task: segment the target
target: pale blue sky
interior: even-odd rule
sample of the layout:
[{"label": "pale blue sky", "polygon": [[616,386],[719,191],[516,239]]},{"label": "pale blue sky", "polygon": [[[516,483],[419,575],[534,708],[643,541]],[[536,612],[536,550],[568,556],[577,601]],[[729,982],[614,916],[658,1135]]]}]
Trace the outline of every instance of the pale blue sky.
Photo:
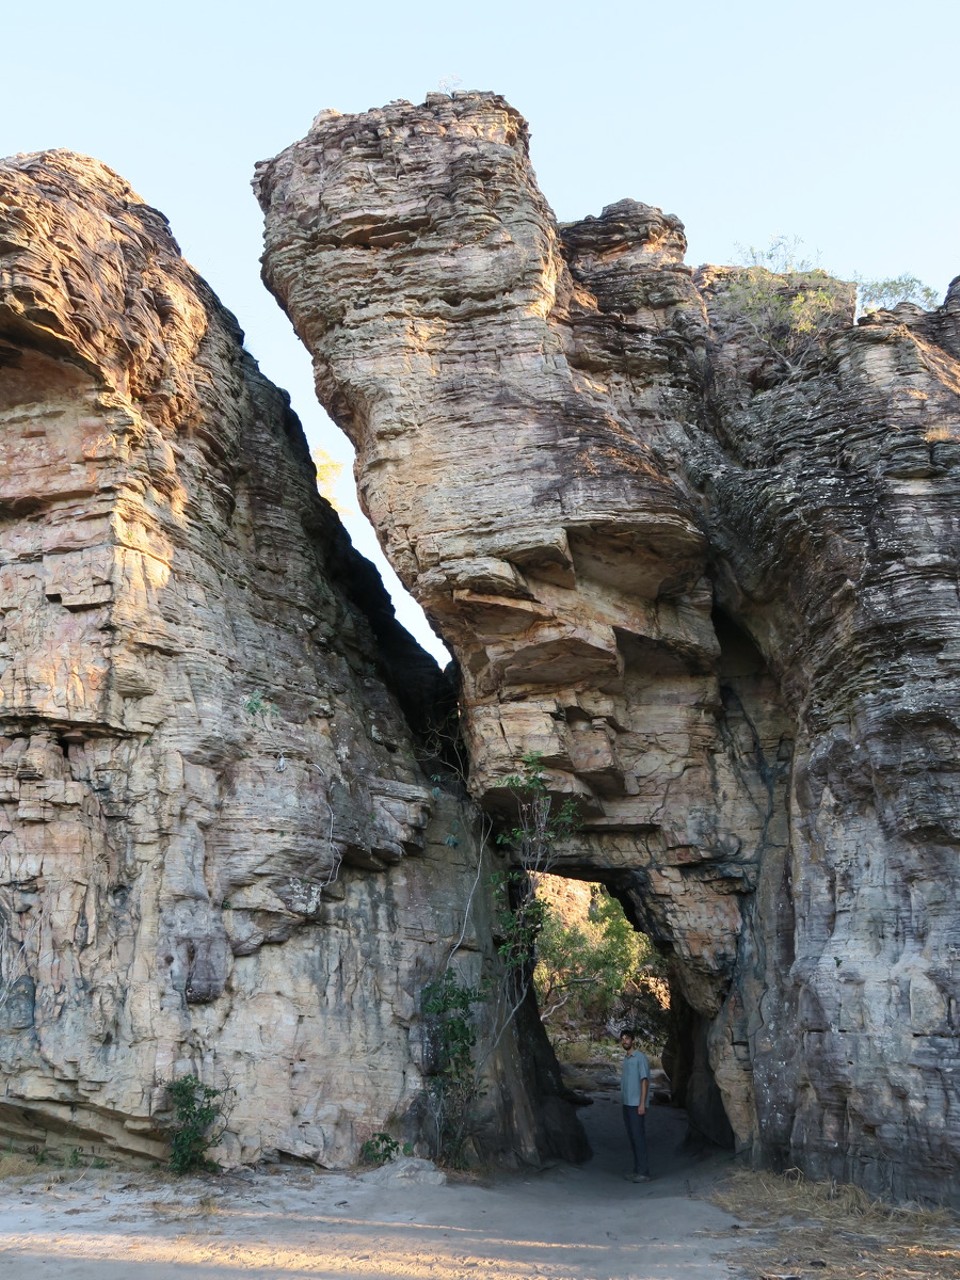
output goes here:
[{"label": "pale blue sky", "polygon": [[[752,0],[567,4],[525,0],[487,4],[303,2],[122,4],[49,2],[3,7],[0,156],[58,145],[94,155],[117,170],[168,217],[184,252],[238,317],[266,375],[289,390],[310,438],[340,458],[349,451],[313,401],[309,361],[259,279],[260,215],[249,186],[254,164],[302,136],[320,108],[356,112],[401,97],[417,102],[447,81],[503,93],[531,122],[533,159],[541,186],[561,220],[576,219],[628,195],[676,213],[687,225],[690,263],[731,261],[739,244],[765,246],[775,234],[797,235],[836,274],[878,277],[910,272],[942,292],[959,270],[957,139],[960,122],[960,6],[952,0],[811,0],[801,3]],[[357,546],[371,555],[372,537],[349,520]],[[423,633],[405,608],[398,610],[411,628]]]}]

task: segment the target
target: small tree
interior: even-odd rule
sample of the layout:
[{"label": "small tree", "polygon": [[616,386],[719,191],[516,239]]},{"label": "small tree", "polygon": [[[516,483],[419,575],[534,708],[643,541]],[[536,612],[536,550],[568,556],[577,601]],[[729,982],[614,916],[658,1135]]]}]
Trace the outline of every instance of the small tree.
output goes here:
[{"label": "small tree", "polygon": [[929,309],[937,305],[938,297],[937,292],[914,276],[903,274],[898,277],[872,281],[858,280],[858,310],[863,313],[884,309],[888,310],[903,302],[913,303],[922,307]]},{"label": "small tree", "polygon": [[831,335],[851,325],[856,315],[894,307],[903,301],[929,308],[937,304],[937,293],[912,274],[879,280],[866,280],[858,276],[850,283],[834,278],[805,253],[803,243],[796,237],[774,237],[766,249],[737,246],[745,265],[722,270],[711,280],[713,300],[711,310],[714,321],[731,328],[743,328],[782,374],[792,375],[801,371],[825,350]]},{"label": "small tree", "polygon": [[746,259],[744,267],[728,269],[713,279],[713,318],[726,326],[744,329],[783,374],[796,374],[825,349],[828,338],[836,331],[853,323],[856,286],[836,279],[801,254],[801,241],[781,236],[773,239],[766,250],[738,247]]},{"label": "small tree", "polygon": [[217,1173],[219,1167],[207,1154],[225,1132],[232,1092],[231,1088],[214,1088],[203,1083],[194,1075],[190,1074],[168,1084],[167,1089],[175,1110],[174,1119],[170,1127],[171,1143],[170,1169],[179,1174],[204,1171]]},{"label": "small tree", "polygon": [[514,862],[511,869],[494,877],[494,888],[500,897],[497,913],[498,953],[506,969],[506,991],[511,1003],[504,1021],[504,1029],[526,997],[532,978],[535,946],[547,916],[546,904],[536,894],[537,877],[552,870],[557,858],[557,845],[574,831],[576,824],[576,808],[571,798],[556,804],[547,787],[540,752],[523,755],[521,772],[506,779],[505,784],[512,794],[516,806],[513,824],[499,835],[497,843],[511,850]]},{"label": "small tree", "polygon": [[599,884],[593,885],[588,918],[575,923],[566,923],[555,910],[547,910],[537,946],[537,963],[534,975],[542,1021],[546,1022],[563,1009],[575,1019],[590,1018],[602,1024],[606,1022],[613,1001],[654,953],[650,941],[635,931],[624,915],[619,903]]}]

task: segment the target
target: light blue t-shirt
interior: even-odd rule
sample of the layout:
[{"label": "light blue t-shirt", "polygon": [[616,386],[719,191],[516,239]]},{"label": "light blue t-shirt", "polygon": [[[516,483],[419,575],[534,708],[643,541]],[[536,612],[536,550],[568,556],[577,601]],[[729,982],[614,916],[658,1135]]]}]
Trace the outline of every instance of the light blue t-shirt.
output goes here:
[{"label": "light blue t-shirt", "polygon": [[623,1106],[640,1106],[641,1082],[644,1079],[650,1080],[650,1068],[648,1058],[640,1051],[635,1049],[624,1058],[622,1066],[621,1083],[621,1098]]}]

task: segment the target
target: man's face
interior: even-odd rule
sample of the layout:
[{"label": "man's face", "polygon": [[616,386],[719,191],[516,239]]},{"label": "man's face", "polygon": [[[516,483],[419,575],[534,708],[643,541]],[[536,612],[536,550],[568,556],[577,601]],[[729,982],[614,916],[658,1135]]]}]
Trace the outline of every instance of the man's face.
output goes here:
[{"label": "man's face", "polygon": [[628,1052],[632,1049],[633,1043],[633,1037],[627,1033],[623,1033],[620,1038],[620,1042],[623,1049]]}]

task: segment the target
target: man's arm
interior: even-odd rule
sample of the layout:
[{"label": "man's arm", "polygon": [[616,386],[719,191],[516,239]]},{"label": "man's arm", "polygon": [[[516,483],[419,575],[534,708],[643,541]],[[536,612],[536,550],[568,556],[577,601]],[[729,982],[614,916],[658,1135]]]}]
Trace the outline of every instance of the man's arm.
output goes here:
[{"label": "man's arm", "polygon": [[638,1108],[638,1114],[645,1115],[649,1084],[649,1077],[643,1076],[640,1082],[640,1100]]}]

